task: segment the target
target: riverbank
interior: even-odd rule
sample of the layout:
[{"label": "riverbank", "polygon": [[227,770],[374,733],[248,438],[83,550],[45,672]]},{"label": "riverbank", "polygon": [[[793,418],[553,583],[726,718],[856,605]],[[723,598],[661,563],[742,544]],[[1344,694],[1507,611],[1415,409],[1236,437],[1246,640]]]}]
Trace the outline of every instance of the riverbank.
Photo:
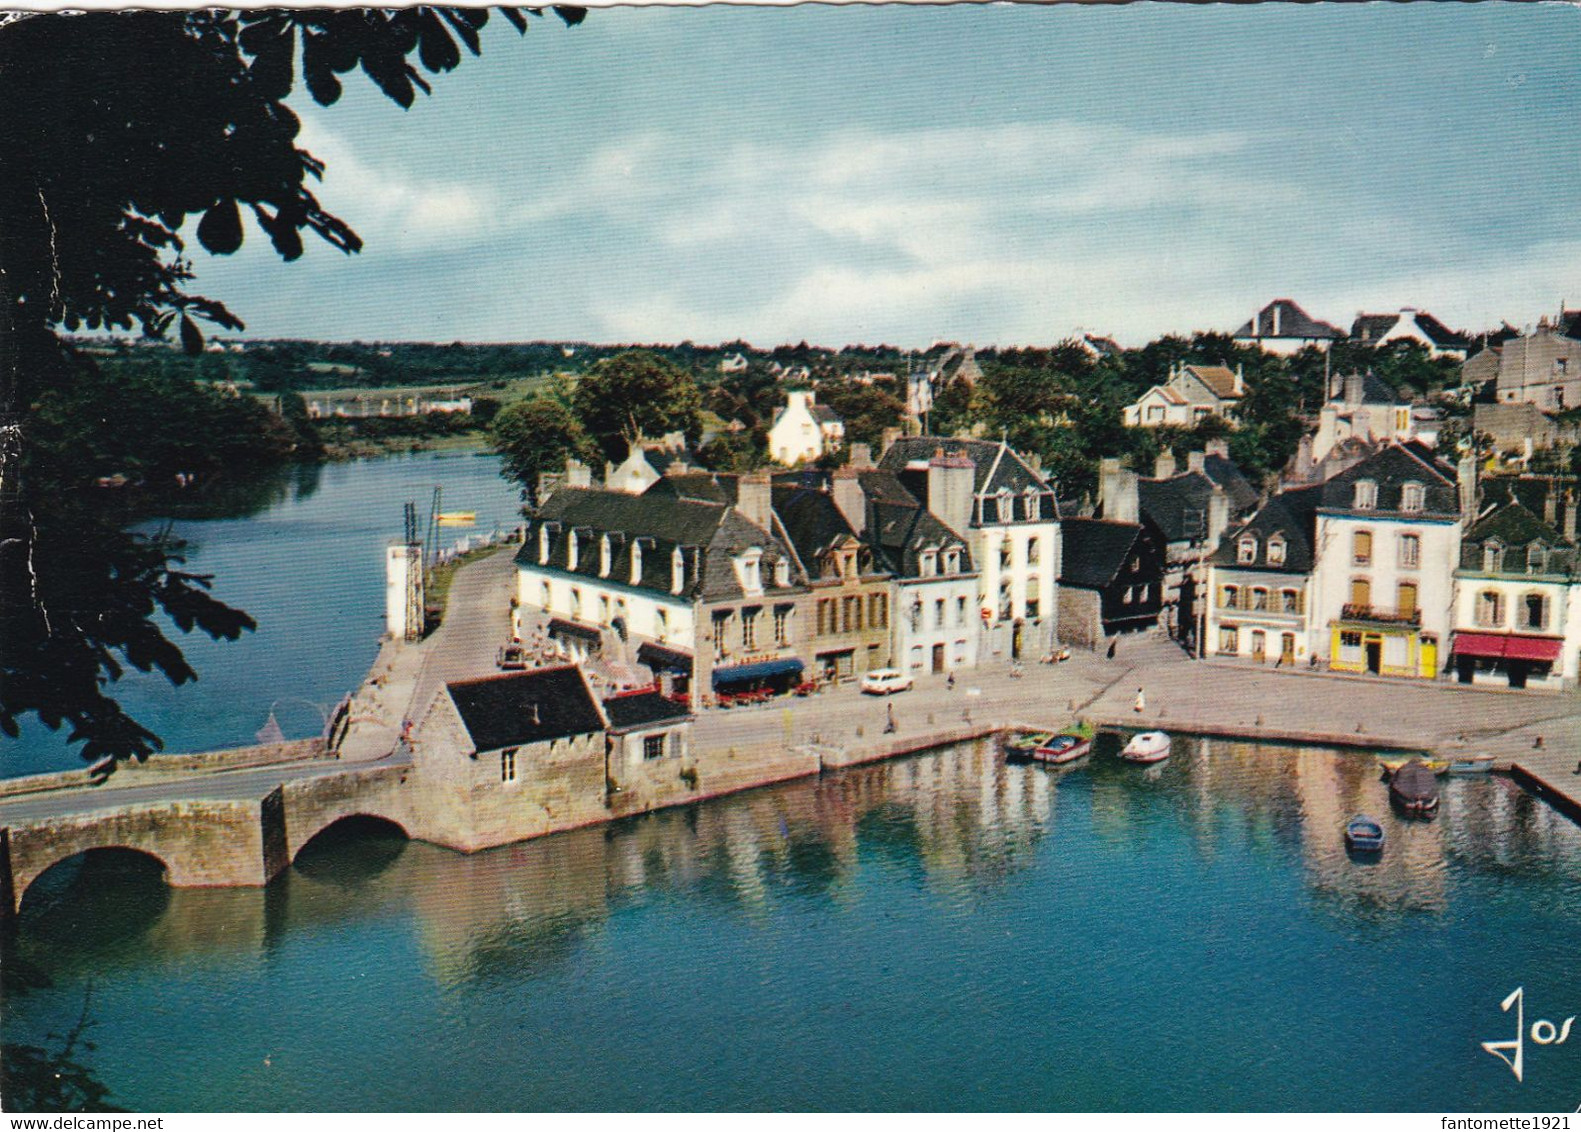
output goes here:
[{"label": "riverbank", "polygon": [[325,439],[323,461],[328,462],[340,462],[421,453],[460,454],[472,453],[485,454],[493,452],[488,430],[479,428],[461,433],[429,436],[395,436],[375,438],[358,437],[341,440]]}]

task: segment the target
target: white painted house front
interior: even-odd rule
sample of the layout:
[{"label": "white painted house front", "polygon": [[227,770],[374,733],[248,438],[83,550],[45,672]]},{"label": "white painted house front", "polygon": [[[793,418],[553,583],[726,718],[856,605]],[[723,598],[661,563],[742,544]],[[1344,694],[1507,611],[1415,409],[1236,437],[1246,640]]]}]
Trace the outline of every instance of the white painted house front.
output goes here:
[{"label": "white painted house front", "polygon": [[818,405],[813,390],[794,390],[787,393],[787,405],[778,411],[768,432],[768,452],[775,462],[788,467],[816,460],[824,454],[835,451],[844,443],[845,431],[843,420],[828,407]]}]

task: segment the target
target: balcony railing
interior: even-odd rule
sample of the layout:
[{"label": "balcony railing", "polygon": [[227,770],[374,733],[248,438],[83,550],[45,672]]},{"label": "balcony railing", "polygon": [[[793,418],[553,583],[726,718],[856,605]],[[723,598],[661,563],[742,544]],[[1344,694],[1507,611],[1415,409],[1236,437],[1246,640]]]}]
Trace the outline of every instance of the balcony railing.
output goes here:
[{"label": "balcony railing", "polygon": [[1341,619],[1348,621],[1365,621],[1392,624],[1421,625],[1421,610],[1401,611],[1386,610],[1369,604],[1346,604],[1342,606]]}]

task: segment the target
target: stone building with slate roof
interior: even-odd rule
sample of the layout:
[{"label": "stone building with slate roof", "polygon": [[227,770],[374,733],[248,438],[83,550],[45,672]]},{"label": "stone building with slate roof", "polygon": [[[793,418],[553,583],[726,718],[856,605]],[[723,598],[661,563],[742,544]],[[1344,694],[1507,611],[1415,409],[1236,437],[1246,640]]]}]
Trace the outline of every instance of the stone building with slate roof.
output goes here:
[{"label": "stone building with slate roof", "polygon": [[896,439],[883,454],[878,468],[891,474],[948,529],[966,536],[979,581],[976,602],[983,637],[982,656],[1012,659],[1029,654],[1040,657],[1053,650],[1057,630],[1056,583],[1060,570],[1060,519],[1053,486],[1034,466],[1003,442],[921,436]]},{"label": "stone building with slate roof", "polygon": [[1315,568],[1308,590],[1314,651],[1332,670],[1434,679],[1447,659],[1454,590],[1454,570],[1459,561],[1462,530],[1476,514],[1475,465],[1469,459],[1458,472],[1418,442],[1389,444],[1322,484],[1315,536]]},{"label": "stone building with slate roof", "polygon": [[1581,672],[1581,560],[1576,547],[1576,486],[1551,479],[1540,493],[1541,504],[1516,481],[1489,481],[1483,515],[1465,532],[1456,577],[1452,669],[1458,682],[1525,688],[1574,687]]},{"label": "stone building with slate roof", "polygon": [[550,630],[589,640],[587,650],[672,671],[685,689],[709,694],[732,681],[734,668],[773,662],[773,672],[751,669],[750,681],[800,679],[796,611],[808,589],[805,576],[772,516],[767,475],[741,479],[734,502],[709,502],[661,493],[638,496],[586,488],[560,488],[527,521],[524,544],[517,555],[518,576],[515,632],[520,636],[522,610],[537,610],[551,617]]},{"label": "stone building with slate roof", "polygon": [[1374,347],[1398,341],[1416,342],[1426,348],[1430,357],[1450,357],[1462,360],[1467,358],[1471,340],[1464,334],[1450,329],[1430,313],[1413,308],[1402,308],[1396,313],[1373,314],[1359,313],[1351,326],[1350,338],[1359,344]]},{"label": "stone building with slate roof", "polygon": [[1238,344],[1256,347],[1271,353],[1289,356],[1308,346],[1326,349],[1334,342],[1345,337],[1344,333],[1332,325],[1312,317],[1292,300],[1281,298],[1271,302],[1234,332],[1233,337]]},{"label": "stone building with slate roof", "polygon": [[636,795],[643,798],[642,810],[674,796],[683,770],[696,765],[691,746],[691,715],[687,707],[651,689],[623,693],[604,700],[602,706],[606,719],[606,789],[612,794],[621,794],[628,811]]},{"label": "stone building with slate roof", "polygon": [[[1400,394],[1385,382],[1369,372],[1365,374],[1351,374],[1335,379],[1329,396],[1319,412],[1319,423],[1309,448],[1303,447],[1302,452],[1310,462],[1321,463],[1338,446],[1349,440],[1359,440],[1369,444],[1392,441],[1407,441],[1417,437],[1419,420],[1414,413],[1410,398]],[[1436,440],[1436,421],[1432,436]]]},{"label": "stone building with slate roof", "polygon": [[1231,527],[1218,542],[1209,563],[1203,655],[1241,657],[1282,667],[1309,663],[1311,643],[1308,590],[1314,565],[1317,511],[1322,497],[1322,484],[1278,492],[1245,521]]},{"label": "stone building with slate roof", "polygon": [[1156,625],[1161,607],[1164,549],[1154,529],[1147,523],[1090,519],[1067,519],[1060,525],[1063,546],[1058,595],[1060,641],[1094,649],[1108,636],[1146,630]]},{"label": "stone building with slate roof", "polygon": [[1236,411],[1245,393],[1241,367],[1232,370],[1222,365],[1181,364],[1171,367],[1170,376],[1165,384],[1152,387],[1122,412],[1123,423],[1129,427],[1152,427],[1173,426],[1191,428],[1212,416],[1234,422]]},{"label": "stone building with slate roof", "polygon": [[1574,319],[1563,319],[1556,325],[1544,320],[1530,333],[1506,341],[1498,350],[1499,365],[1496,382],[1496,400],[1500,403],[1528,402],[1547,412],[1559,412],[1581,406],[1581,338],[1570,336],[1569,331],[1581,332]]}]

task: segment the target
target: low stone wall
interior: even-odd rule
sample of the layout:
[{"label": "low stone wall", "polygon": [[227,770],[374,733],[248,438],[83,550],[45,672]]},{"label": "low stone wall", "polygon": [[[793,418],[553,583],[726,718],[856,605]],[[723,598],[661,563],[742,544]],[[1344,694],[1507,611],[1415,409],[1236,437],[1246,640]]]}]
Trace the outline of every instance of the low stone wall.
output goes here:
[{"label": "low stone wall", "polygon": [[323,738],[314,738],[247,747],[229,748],[199,753],[153,756],[142,764],[134,761],[121,764],[108,779],[96,783],[87,766],[77,769],[0,780],[0,799],[72,788],[124,786],[161,779],[167,776],[252,768],[324,758],[328,754]]}]

